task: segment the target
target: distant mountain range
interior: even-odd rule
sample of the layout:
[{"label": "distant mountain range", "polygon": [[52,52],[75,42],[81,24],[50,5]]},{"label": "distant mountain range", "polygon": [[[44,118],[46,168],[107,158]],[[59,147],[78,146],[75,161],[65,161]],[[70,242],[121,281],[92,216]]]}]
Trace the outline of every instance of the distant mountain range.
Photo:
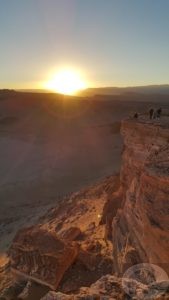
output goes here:
[{"label": "distant mountain range", "polygon": [[[169,95],[169,84],[164,84],[166,85],[153,85],[143,86],[123,87],[108,87],[90,88],[80,91],[79,92],[77,96],[83,97],[103,95],[105,96],[118,95],[165,95]],[[48,90],[40,89],[22,89],[18,90],[15,90],[21,92],[42,93],[55,93],[53,92]],[[0,92],[3,93],[10,93],[15,91],[13,90],[5,89],[1,89]]]},{"label": "distant mountain range", "polygon": [[80,92],[79,95],[81,96],[85,96],[104,95],[113,95],[132,94],[158,94],[169,95],[169,85],[167,84],[165,85],[152,85],[144,86],[126,87],[107,87],[93,88],[89,88]]}]

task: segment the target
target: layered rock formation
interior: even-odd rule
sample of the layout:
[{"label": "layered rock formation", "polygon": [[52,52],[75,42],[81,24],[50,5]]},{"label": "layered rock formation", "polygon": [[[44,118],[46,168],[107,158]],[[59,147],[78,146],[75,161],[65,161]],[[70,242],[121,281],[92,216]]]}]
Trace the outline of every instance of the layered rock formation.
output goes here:
[{"label": "layered rock formation", "polygon": [[169,274],[169,122],[157,121],[150,122],[143,120],[127,120],[122,122],[121,132],[124,138],[124,147],[122,165],[120,177],[123,190],[123,204],[121,210],[119,210],[113,222],[113,231],[114,261],[117,273],[123,273],[125,269],[131,265],[143,262],[153,263],[162,266]]},{"label": "layered rock formation", "polygon": [[39,283],[47,285],[52,289],[56,289],[65,272],[74,261],[78,253],[78,246],[75,244],[65,243],[58,238],[55,233],[41,228],[36,227],[32,227],[19,231],[14,240],[9,252],[11,260],[11,265],[13,272],[25,278],[31,279]]}]

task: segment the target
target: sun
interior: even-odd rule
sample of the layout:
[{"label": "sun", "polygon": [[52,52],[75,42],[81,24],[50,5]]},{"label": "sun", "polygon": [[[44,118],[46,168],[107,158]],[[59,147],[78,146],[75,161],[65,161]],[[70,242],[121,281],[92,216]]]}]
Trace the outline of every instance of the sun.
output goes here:
[{"label": "sun", "polygon": [[69,95],[75,95],[78,91],[86,88],[86,84],[84,80],[82,80],[80,74],[75,71],[71,70],[63,70],[53,75],[51,79],[45,83],[45,88],[49,90],[51,90],[55,92],[64,94]]}]

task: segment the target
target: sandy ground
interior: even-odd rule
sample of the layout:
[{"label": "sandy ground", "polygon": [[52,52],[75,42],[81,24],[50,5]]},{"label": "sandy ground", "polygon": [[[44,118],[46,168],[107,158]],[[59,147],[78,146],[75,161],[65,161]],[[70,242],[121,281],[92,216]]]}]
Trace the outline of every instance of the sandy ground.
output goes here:
[{"label": "sandy ground", "polygon": [[[1,167],[0,174],[1,183],[0,188],[1,203],[0,218],[1,222],[0,229],[1,240],[0,241],[0,249],[4,250],[8,247],[10,242],[18,228],[26,223],[33,222],[58,200],[61,196],[76,190],[100,178],[119,170],[120,159],[121,143],[119,136],[114,135],[111,143],[104,137],[106,147],[109,143],[109,149],[103,153],[98,154],[98,159],[96,154],[101,150],[95,145],[88,149],[88,152],[83,149],[83,144],[80,149],[75,147],[69,158],[65,159],[61,152],[50,155],[45,150],[46,144],[37,145],[39,144],[32,145],[28,142],[10,138],[0,138],[0,163]],[[53,143],[52,149],[57,149],[57,143]]]}]

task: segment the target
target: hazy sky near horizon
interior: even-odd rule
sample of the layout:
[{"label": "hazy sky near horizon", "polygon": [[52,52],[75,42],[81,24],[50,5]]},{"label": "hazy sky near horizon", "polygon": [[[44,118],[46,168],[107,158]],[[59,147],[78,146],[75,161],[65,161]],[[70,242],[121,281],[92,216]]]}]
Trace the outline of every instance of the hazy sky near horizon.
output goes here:
[{"label": "hazy sky near horizon", "polygon": [[38,83],[45,81],[51,72],[66,66],[80,70],[91,86],[121,86],[169,83],[169,0],[11,0],[0,0],[0,88],[33,88],[40,87]]}]

